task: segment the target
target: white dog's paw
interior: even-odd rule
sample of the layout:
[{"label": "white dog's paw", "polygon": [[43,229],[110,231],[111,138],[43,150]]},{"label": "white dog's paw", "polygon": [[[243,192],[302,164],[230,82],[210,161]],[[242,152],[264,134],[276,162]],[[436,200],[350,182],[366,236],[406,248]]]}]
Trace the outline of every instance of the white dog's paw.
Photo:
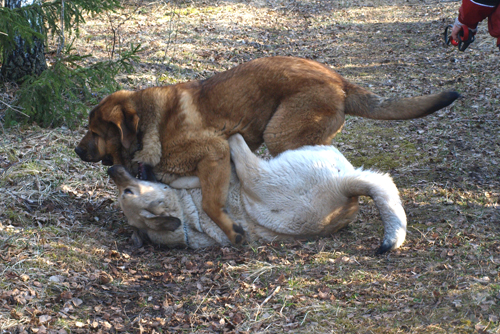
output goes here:
[{"label": "white dog's paw", "polygon": [[238,145],[240,146],[245,143],[244,139],[242,135],[238,133],[235,134],[228,138],[228,141],[230,146],[234,145]]},{"label": "white dog's paw", "polygon": [[228,138],[228,141],[232,158],[234,158],[241,155],[245,153],[245,149],[248,147],[242,135],[238,133]]}]

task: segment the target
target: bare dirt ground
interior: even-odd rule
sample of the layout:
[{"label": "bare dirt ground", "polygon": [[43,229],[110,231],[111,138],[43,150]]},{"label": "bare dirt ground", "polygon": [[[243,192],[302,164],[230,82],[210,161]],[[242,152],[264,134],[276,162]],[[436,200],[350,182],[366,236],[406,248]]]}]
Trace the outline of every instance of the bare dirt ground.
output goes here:
[{"label": "bare dirt ground", "polygon": [[[137,6],[129,4],[117,14],[89,18],[73,45],[80,54],[94,53],[94,59],[110,57],[115,29],[115,50],[132,43],[142,43],[141,61],[135,64],[135,72],[120,76],[123,87],[133,89],[203,78],[257,57],[276,55],[299,56],[317,60],[332,67],[350,80],[386,97],[418,95],[452,89],[459,91],[464,97],[435,115],[413,121],[387,122],[348,118],[343,131],[333,142],[354,165],[390,172],[400,189],[409,221],[407,240],[401,249],[381,257],[373,255],[383,233],[378,213],[371,200],[364,198],[358,221],[332,237],[310,242],[260,244],[202,250],[164,249],[149,245],[135,250],[129,240],[131,232],[115,200],[116,190],[101,166],[81,162],[72,151],[85,130],[22,128],[2,130],[0,154],[0,333],[222,333],[500,333],[500,209],[499,205],[500,53],[486,31],[486,23],[481,24],[476,42],[464,53],[442,45],[441,34],[445,26],[453,21],[460,3],[430,0],[319,1],[264,0],[260,1],[231,1],[144,2]],[[13,92],[3,89],[2,100],[9,102]]]}]

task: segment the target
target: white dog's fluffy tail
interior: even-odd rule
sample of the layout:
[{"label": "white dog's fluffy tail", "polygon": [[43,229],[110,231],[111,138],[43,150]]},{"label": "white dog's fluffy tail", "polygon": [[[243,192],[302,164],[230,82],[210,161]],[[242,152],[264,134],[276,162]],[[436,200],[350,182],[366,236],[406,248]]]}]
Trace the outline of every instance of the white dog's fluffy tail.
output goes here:
[{"label": "white dog's fluffy tail", "polygon": [[398,190],[391,177],[387,174],[383,174],[368,170],[356,169],[356,170],[341,178],[340,187],[343,194],[348,197],[359,196],[368,196],[373,199],[380,213],[384,226],[384,237],[381,245],[377,251],[377,254],[381,254],[393,249],[399,248],[404,241],[406,236],[406,225],[407,227],[406,215],[402,205]]}]

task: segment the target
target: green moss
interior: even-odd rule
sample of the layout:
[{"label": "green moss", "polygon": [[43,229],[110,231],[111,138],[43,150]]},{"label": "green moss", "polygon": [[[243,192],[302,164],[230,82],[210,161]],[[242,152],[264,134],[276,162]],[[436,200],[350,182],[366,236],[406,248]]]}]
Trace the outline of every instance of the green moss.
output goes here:
[{"label": "green moss", "polygon": [[362,166],[365,168],[377,168],[383,170],[389,170],[401,166],[400,162],[396,160],[392,157],[388,155],[383,156],[381,155],[373,157],[368,157],[362,156],[349,159],[354,166]]},{"label": "green moss", "polygon": [[190,7],[181,8],[178,10],[178,14],[182,16],[197,15],[201,14],[216,13],[221,12],[225,9],[222,7],[213,7],[209,6],[205,7],[196,7],[188,6]]},{"label": "green moss", "polygon": [[9,219],[10,219],[12,224],[16,226],[27,226],[30,222],[25,216],[23,213],[20,213],[11,209],[7,209],[4,213],[5,216]]},{"label": "green moss", "polygon": [[419,161],[421,162],[423,158],[419,152],[421,149],[409,138],[402,137],[398,132],[399,123],[395,123],[392,127],[385,122],[347,117],[347,123],[346,130],[341,133],[334,139],[333,144],[337,146],[346,157],[355,167],[374,168],[383,171],[388,171],[392,169],[410,165]]}]

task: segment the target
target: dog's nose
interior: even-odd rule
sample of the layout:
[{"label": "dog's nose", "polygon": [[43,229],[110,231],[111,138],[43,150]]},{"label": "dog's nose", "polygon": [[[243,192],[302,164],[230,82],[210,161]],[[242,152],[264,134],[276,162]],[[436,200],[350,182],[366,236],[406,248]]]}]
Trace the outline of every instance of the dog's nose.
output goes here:
[{"label": "dog's nose", "polygon": [[134,184],[138,181],[121,165],[115,165],[113,166],[108,168],[107,173],[115,183],[119,186],[126,186]]},{"label": "dog's nose", "polygon": [[115,166],[111,166],[113,167],[109,167],[107,170],[107,174],[111,177],[114,177],[112,176],[116,175],[117,171],[117,167]]},{"label": "dog's nose", "polygon": [[85,153],[85,150],[81,148],[78,145],[75,149],[75,153],[80,157],[83,157]]}]

